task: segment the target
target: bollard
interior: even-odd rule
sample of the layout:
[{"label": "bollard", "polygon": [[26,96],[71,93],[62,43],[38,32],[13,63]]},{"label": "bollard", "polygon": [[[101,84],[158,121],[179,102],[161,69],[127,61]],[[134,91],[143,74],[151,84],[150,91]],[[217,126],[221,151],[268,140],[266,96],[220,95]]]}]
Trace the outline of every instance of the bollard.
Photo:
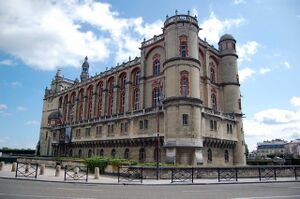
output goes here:
[{"label": "bollard", "polygon": [[55,177],[59,177],[60,175],[61,166],[59,165],[57,165],[56,168],[55,173]]},{"label": "bollard", "polygon": [[79,167],[75,167],[74,170],[74,178],[76,181],[79,177]]},{"label": "bollard", "polygon": [[45,169],[45,164],[40,164],[40,170],[39,175],[44,175]]},{"label": "bollard", "polygon": [[13,162],[11,172],[16,172],[17,163],[15,162]]},{"label": "bollard", "polygon": [[5,163],[6,162],[2,161],[0,163],[0,171],[4,170]]},{"label": "bollard", "polygon": [[100,178],[99,171],[99,167],[95,167],[95,171],[94,169],[95,174],[94,179],[99,179]]}]

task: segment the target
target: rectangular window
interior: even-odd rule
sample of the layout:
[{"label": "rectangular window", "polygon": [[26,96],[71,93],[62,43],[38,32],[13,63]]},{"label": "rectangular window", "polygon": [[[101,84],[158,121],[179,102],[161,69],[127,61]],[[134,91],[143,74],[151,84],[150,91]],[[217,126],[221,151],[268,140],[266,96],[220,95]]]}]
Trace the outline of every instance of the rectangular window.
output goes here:
[{"label": "rectangular window", "polygon": [[216,132],[217,128],[217,121],[214,121],[214,129]]},{"label": "rectangular window", "polygon": [[240,111],[242,109],[241,104],[241,99],[238,100],[238,105]]},{"label": "rectangular window", "polygon": [[97,126],[96,129],[96,137],[100,137],[102,133],[102,126]]},{"label": "rectangular window", "polygon": [[213,120],[210,120],[210,130],[212,131],[214,128]]},{"label": "rectangular window", "polygon": [[144,128],[147,129],[148,129],[148,120],[144,120]]},{"label": "rectangular window", "polygon": [[188,114],[183,114],[182,117],[182,124],[184,125],[188,125]]},{"label": "rectangular window", "polygon": [[123,123],[121,123],[121,133],[124,133],[124,130]]},{"label": "rectangular window", "polygon": [[128,131],[128,122],[123,123],[125,124],[125,133],[129,132]]},{"label": "rectangular window", "polygon": [[90,137],[90,128],[86,128],[85,131],[85,137]]},{"label": "rectangular window", "polygon": [[143,129],[143,121],[141,121],[143,120],[139,121],[139,128],[142,129]]},{"label": "rectangular window", "polygon": [[81,135],[79,134],[81,134],[80,129],[76,129],[76,138],[80,138]]}]

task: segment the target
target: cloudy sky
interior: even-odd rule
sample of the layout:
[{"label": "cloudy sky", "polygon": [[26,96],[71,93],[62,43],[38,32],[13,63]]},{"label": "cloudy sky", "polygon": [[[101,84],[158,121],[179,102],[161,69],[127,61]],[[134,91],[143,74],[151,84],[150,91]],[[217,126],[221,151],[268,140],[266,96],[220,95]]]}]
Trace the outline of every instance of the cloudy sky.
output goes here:
[{"label": "cloudy sky", "polygon": [[48,0],[0,1],[0,147],[34,148],[38,140],[44,90],[54,76],[57,68],[61,68],[65,77],[73,79],[79,77],[81,64],[87,54],[91,66],[90,74],[98,73],[117,64],[139,55],[140,42],[160,33],[166,15],[172,16],[177,8],[180,13],[185,13],[189,10],[193,15],[197,15],[200,26],[203,30],[199,34],[200,38],[205,39],[216,47],[221,35],[225,33],[233,34],[237,41],[239,60],[239,70],[243,100],[245,138],[251,151],[256,147],[256,143],[267,139],[282,138],[288,140],[300,138],[300,70],[298,65],[300,62],[298,45],[300,44],[300,2],[296,0],[229,0],[225,1],[199,0],[174,1],[170,4],[166,1],[151,0],[111,1],[96,1],[92,0],[82,1],[72,0],[60,1]]}]

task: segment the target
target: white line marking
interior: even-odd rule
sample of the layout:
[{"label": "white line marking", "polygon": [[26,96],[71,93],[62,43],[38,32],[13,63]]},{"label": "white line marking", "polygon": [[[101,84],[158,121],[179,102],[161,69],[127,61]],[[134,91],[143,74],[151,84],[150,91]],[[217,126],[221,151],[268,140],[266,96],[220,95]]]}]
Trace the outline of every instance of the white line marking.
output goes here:
[{"label": "white line marking", "polygon": [[35,195],[19,194],[14,194],[4,193],[0,193],[0,195],[9,196],[18,197],[22,197],[37,198],[48,198],[63,199],[97,199],[95,198],[85,198],[71,197],[57,196],[53,196],[47,195],[49,196],[39,195]]},{"label": "white line marking", "polygon": [[79,189],[75,188],[57,188],[55,189],[65,190],[80,191],[103,191],[100,189],[83,189],[77,188]]},{"label": "white line marking", "polygon": [[300,195],[288,195],[286,196],[271,196],[257,197],[249,197],[235,198],[231,198],[234,199],[258,199],[273,198],[300,198]]},{"label": "white line marking", "polygon": [[[194,193],[201,192],[211,192],[212,190],[184,190],[186,191],[183,191],[181,192],[185,192],[190,193],[188,192],[193,193],[196,192]],[[214,190],[212,191],[228,191],[226,190]]]}]

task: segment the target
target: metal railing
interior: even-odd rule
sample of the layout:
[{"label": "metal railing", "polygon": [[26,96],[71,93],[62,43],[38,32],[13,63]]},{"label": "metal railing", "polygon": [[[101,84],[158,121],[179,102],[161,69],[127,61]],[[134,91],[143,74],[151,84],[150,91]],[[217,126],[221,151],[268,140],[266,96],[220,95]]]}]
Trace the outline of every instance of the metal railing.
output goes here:
[{"label": "metal railing", "polygon": [[35,178],[36,180],[38,173],[38,164],[26,163],[21,162],[17,162],[15,177],[16,178],[20,177],[31,178]]},{"label": "metal railing", "polygon": [[71,180],[82,180],[88,182],[88,167],[86,166],[65,166],[64,179],[64,181]]}]

